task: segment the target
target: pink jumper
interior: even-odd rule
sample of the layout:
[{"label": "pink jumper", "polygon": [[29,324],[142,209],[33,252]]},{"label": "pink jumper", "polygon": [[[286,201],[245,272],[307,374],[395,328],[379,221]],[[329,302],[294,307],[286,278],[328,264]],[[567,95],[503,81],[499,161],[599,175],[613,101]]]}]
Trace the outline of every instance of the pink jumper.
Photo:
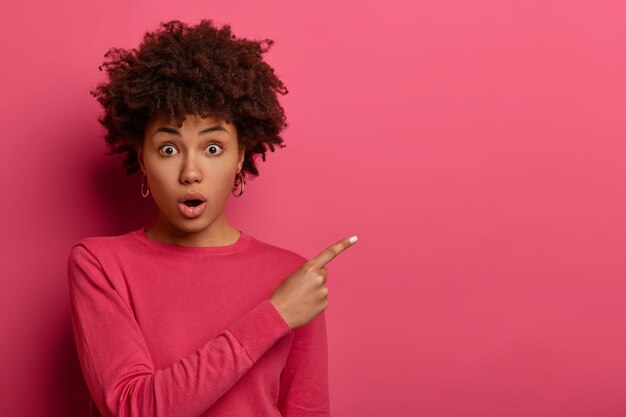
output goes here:
[{"label": "pink jumper", "polygon": [[243,232],[236,242],[227,246],[193,247],[176,245],[149,239],[143,227],[123,235],[104,237],[86,237],[72,245],[68,259],[68,279],[74,335],[82,371],[92,398],[91,416],[115,417],[329,417],[329,403],[327,338],[324,312],[302,327],[291,329],[268,298],[284,279],[306,261],[300,254],[262,242]]}]

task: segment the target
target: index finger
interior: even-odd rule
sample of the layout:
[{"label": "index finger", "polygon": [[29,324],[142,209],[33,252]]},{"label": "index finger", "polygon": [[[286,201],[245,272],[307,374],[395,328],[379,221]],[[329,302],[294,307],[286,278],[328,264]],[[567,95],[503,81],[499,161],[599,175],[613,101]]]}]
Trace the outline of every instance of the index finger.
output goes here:
[{"label": "index finger", "polygon": [[321,268],[336,257],[342,252],[346,249],[354,244],[358,240],[357,236],[353,236],[348,238],[345,238],[328,247],[323,251],[315,257],[308,262],[318,268]]}]

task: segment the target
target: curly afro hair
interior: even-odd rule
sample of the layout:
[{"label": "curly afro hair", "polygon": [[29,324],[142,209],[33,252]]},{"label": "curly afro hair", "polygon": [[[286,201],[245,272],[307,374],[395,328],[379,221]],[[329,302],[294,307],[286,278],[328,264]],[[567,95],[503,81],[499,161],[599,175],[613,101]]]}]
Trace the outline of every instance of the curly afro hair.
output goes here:
[{"label": "curly afro hair", "polygon": [[280,132],[287,126],[285,113],[278,100],[276,93],[287,94],[288,90],[269,65],[263,61],[262,54],[268,51],[274,42],[269,39],[255,41],[237,37],[232,33],[229,23],[217,28],[211,19],[204,19],[193,27],[177,20],[162,22],[155,32],[146,32],[138,49],[111,48],[103,57],[110,58],[99,67],[100,71],[106,69],[109,81],[100,83],[90,93],[103,106],[105,113],[97,119],[107,130],[105,137],[109,150],[107,154],[127,153],[123,163],[127,176],[140,169],[137,151],[143,144],[144,129],[153,116],[162,116],[169,120],[175,120],[180,129],[186,114],[217,117],[234,124],[238,132],[239,145],[247,147],[241,174],[253,177],[259,176],[254,157],[260,153],[264,162],[267,146],[274,153],[274,146],[285,147]]}]

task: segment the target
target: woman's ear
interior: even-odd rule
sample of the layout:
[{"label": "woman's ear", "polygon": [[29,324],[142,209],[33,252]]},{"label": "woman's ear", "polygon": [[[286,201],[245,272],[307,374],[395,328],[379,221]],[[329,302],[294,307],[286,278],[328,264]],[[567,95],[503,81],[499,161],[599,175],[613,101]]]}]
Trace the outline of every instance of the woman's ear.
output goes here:
[{"label": "woman's ear", "polygon": [[139,161],[141,171],[144,173],[145,173],[145,169],[143,161],[143,151],[142,147],[138,147],[136,148],[138,163]]},{"label": "woman's ear", "polygon": [[239,154],[238,163],[238,167],[237,172],[240,172],[242,168],[244,159],[245,159],[245,149],[246,151],[245,145],[244,147],[240,147]]}]

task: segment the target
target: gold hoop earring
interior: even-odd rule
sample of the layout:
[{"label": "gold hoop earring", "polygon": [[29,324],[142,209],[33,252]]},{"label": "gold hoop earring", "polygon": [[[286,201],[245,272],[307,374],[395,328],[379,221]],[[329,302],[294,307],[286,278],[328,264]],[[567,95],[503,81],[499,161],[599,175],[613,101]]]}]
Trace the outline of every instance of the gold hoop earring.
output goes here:
[{"label": "gold hoop earring", "polygon": [[[143,190],[144,188],[144,180],[146,177],[145,172],[143,172],[143,174],[141,184],[141,193],[144,198],[148,196],[150,192],[149,188],[147,187],[147,191],[145,194]],[[145,185],[147,186],[147,184]]]},{"label": "gold hoop earring", "polygon": [[232,191],[234,191],[234,187],[233,189],[231,192],[235,197],[239,197],[243,194],[245,187],[245,182],[242,174],[238,171],[236,175],[240,178],[241,188],[240,192],[237,194],[232,193]]}]

